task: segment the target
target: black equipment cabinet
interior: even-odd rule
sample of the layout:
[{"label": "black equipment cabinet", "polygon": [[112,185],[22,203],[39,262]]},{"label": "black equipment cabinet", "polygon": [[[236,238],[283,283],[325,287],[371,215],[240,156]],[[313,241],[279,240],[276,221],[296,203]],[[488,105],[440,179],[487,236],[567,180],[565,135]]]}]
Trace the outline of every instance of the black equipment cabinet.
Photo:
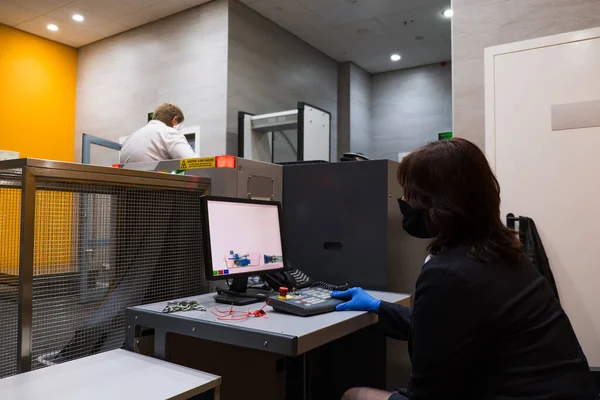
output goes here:
[{"label": "black equipment cabinet", "polygon": [[427,241],[412,238],[402,230],[401,222],[402,218],[397,201],[403,194],[396,177],[399,163],[387,160],[284,165],[283,226],[286,241],[286,254],[290,266],[301,270],[314,279],[336,284],[346,283],[371,289],[413,294],[416,280],[426,255]]}]

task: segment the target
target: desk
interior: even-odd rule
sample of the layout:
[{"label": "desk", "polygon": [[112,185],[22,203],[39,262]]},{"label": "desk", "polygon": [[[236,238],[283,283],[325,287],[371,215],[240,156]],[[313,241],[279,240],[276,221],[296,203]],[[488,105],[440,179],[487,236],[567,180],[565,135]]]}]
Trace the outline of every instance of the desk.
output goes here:
[{"label": "desk", "polygon": [[[276,312],[270,306],[264,307],[268,317],[251,317],[244,321],[220,321],[211,311],[216,307],[227,310],[229,306],[215,303],[213,293],[185,299],[196,301],[207,308],[205,312],[195,311],[166,314],[161,313],[167,302],[131,307],[126,310],[126,348],[193,367],[222,376],[224,383],[221,393],[223,400],[241,398],[280,399],[284,397],[301,399],[322,398],[326,395],[321,391],[318,397],[309,395],[316,386],[331,385],[331,398],[339,398],[343,392],[343,386],[360,384],[364,386],[385,385],[386,351],[385,337],[371,327],[377,322],[377,315],[364,312],[333,312],[305,318]],[[389,302],[410,305],[410,295],[370,291],[371,295]],[[365,366],[369,371],[344,371],[353,365]],[[265,303],[257,303],[250,306],[249,310],[256,310]],[[143,332],[154,331],[153,336],[143,336]],[[233,308],[248,311],[247,306]],[[243,387],[243,393],[235,392]]]},{"label": "desk", "polygon": [[210,398],[219,399],[220,377],[120,349],[118,349],[6,378],[0,380],[0,397],[4,399],[19,400],[42,399],[47,400],[88,399],[111,399],[115,400],[122,399],[189,399],[204,393]]},{"label": "desk", "polygon": [[[215,292],[186,299],[193,300],[206,307],[206,312],[195,311],[166,314],[161,312],[168,302],[162,302],[128,308],[126,312],[126,322],[127,328],[126,349],[134,350],[135,333],[137,325],[154,329],[154,357],[165,359],[166,349],[166,334],[174,333],[241,347],[270,352],[285,356],[295,357],[316,348],[369,326],[377,322],[377,315],[365,312],[333,312],[310,317],[299,317],[274,311],[270,306],[264,307],[268,317],[251,317],[243,321],[221,321],[211,312],[216,307],[222,310],[230,307],[214,301]],[[388,302],[409,305],[410,295],[372,291],[368,291],[372,296]],[[259,309],[263,304],[259,303],[250,306],[250,310]],[[248,306],[234,308],[234,310],[248,310]]]}]

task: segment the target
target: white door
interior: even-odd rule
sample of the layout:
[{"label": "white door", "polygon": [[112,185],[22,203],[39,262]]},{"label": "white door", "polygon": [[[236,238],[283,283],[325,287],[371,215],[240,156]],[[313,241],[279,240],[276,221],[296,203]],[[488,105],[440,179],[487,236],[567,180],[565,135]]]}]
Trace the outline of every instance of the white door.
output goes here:
[{"label": "white door", "polygon": [[558,286],[561,302],[573,325],[591,366],[600,368],[600,71],[600,30],[596,29],[486,49],[486,152],[500,182],[503,217],[509,212],[533,218],[540,232]]}]

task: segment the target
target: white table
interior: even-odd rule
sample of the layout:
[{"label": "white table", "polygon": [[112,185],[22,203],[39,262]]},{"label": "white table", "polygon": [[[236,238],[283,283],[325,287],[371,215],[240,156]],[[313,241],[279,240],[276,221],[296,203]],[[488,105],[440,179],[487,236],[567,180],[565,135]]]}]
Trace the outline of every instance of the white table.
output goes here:
[{"label": "white table", "polygon": [[194,396],[212,391],[215,399],[219,398],[220,377],[170,363],[124,350],[119,349],[83,358],[57,365],[17,375],[0,380],[0,398],[14,400],[33,400],[37,399],[52,400],[84,399],[88,400],[151,399],[188,399]]}]

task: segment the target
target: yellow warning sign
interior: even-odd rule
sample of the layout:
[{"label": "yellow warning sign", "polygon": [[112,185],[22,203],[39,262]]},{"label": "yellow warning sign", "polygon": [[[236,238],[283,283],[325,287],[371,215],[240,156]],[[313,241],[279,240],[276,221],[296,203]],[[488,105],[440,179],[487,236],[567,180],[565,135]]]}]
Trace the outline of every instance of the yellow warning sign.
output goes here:
[{"label": "yellow warning sign", "polygon": [[180,162],[180,170],[198,169],[207,168],[216,168],[216,157],[205,157],[203,158],[196,158],[182,159]]}]

